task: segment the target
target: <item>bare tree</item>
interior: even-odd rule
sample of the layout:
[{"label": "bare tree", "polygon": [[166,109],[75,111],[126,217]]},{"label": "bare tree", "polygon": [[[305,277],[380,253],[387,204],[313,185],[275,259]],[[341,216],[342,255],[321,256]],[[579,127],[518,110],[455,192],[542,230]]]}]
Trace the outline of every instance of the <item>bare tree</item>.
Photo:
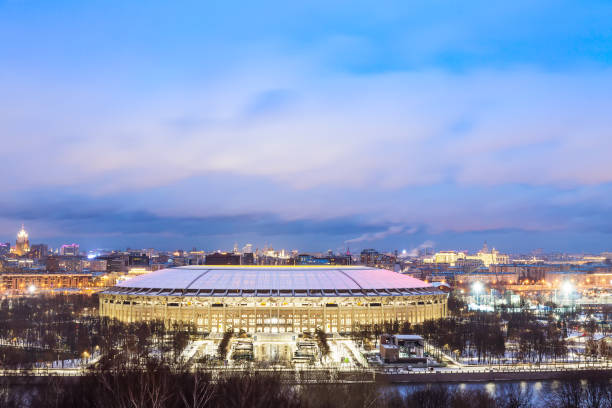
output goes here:
[{"label": "bare tree", "polygon": [[533,395],[531,388],[521,386],[517,384],[506,384],[503,388],[501,394],[496,399],[496,406],[500,408],[529,408],[533,407],[532,401]]},{"label": "bare tree", "polygon": [[209,406],[214,395],[214,387],[211,381],[210,375],[197,369],[192,376],[191,390],[186,390],[182,389],[180,393],[181,400],[183,401],[185,408],[204,408]]},{"label": "bare tree", "polygon": [[601,378],[593,377],[588,379],[583,389],[583,408],[608,408],[612,406],[612,400],[610,400],[610,383],[608,378]]},{"label": "bare tree", "polygon": [[574,377],[568,377],[559,383],[559,386],[555,389],[551,391],[545,400],[545,406],[548,408],[580,408],[583,397],[583,389],[580,380]]}]

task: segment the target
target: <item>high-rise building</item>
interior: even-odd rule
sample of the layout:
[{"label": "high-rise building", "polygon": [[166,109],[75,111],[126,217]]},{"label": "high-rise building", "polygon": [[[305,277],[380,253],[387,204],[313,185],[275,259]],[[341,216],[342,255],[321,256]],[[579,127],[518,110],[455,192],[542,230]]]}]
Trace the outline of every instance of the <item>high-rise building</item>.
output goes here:
[{"label": "high-rise building", "polygon": [[3,255],[10,253],[10,243],[8,242],[6,243],[0,243],[0,256]]},{"label": "high-rise building", "polygon": [[31,246],[30,253],[30,257],[34,258],[35,259],[39,259],[47,257],[48,253],[48,246],[45,244],[36,244]]},{"label": "high-rise building", "polygon": [[12,251],[17,255],[22,256],[28,253],[30,249],[29,238],[28,234],[25,230],[23,224],[22,225],[21,229],[18,233],[17,238],[16,245]]},{"label": "high-rise building", "polygon": [[129,256],[121,254],[112,254],[107,261],[107,272],[127,272],[129,263]]}]

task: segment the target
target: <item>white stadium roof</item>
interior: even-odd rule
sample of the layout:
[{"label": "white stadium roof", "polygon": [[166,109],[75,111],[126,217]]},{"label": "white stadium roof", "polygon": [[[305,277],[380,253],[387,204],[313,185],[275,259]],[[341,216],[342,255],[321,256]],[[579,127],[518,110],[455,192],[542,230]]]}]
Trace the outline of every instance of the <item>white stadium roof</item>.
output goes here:
[{"label": "white stadium roof", "polygon": [[165,296],[395,296],[440,293],[438,289],[423,281],[388,270],[359,266],[228,266],[206,265],[204,266],[190,266],[160,270],[124,281],[103,293],[112,294],[157,295]]}]

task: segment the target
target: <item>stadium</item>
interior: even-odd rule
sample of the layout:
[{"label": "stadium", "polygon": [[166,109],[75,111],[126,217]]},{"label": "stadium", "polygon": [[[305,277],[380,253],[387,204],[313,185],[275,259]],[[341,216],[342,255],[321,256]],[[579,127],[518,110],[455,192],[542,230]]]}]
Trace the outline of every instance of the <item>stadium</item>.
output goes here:
[{"label": "stadium", "polygon": [[349,333],[363,327],[387,322],[414,323],[445,316],[447,311],[447,294],[423,281],[388,270],[359,266],[190,266],[160,270],[124,281],[100,294],[100,315],[128,322],[160,319],[168,325],[181,324],[193,325],[199,332],[218,333],[230,330],[251,333],[291,333],[314,332],[317,328],[329,333]]}]

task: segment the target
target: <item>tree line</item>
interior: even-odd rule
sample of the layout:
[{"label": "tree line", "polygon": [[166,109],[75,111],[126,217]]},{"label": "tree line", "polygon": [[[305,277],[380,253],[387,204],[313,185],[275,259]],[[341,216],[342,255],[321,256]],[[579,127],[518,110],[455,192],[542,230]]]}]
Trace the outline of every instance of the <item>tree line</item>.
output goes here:
[{"label": "tree line", "polygon": [[43,352],[35,354],[40,362],[81,357],[99,352],[102,356],[98,363],[103,368],[126,367],[138,367],[145,364],[152,349],[163,359],[178,361],[182,352],[188,344],[191,336],[195,336],[195,327],[188,325],[176,325],[169,327],[159,320],[144,322],[126,323],[98,316],[98,299],[96,295],[64,294],[17,298],[7,298],[0,301],[0,339],[8,341],[0,350],[0,366],[14,368],[31,368],[36,361],[32,361],[32,352],[27,351],[39,349]]},{"label": "tree line", "polygon": [[126,368],[112,372],[97,370],[85,376],[72,378],[56,377],[43,384],[15,387],[0,379],[0,407],[7,408],[25,407],[48,408],[213,408],[282,407],[329,408],[333,407],[410,408],[605,408],[612,406],[612,389],[609,378],[593,377],[582,378],[570,376],[560,381],[553,387],[535,398],[532,391],[517,384],[498,384],[498,391],[495,396],[481,389],[464,390],[457,386],[437,384],[401,390],[397,388],[374,383],[344,384],[325,383],[296,385],[284,380],[280,373],[242,372],[214,377],[210,371],[198,371],[178,370],[158,361],[149,361],[146,371]]}]

